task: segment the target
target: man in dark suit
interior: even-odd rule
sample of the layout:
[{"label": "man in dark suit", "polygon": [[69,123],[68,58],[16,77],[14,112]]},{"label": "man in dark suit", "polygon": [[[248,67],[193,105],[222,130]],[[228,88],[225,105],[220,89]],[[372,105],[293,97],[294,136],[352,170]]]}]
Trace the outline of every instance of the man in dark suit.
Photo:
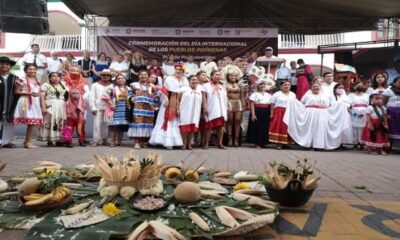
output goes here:
[{"label": "man in dark suit", "polygon": [[0,118],[0,145],[4,148],[14,148],[17,146],[12,143],[14,136],[14,130],[13,117],[18,98],[14,93],[16,82],[18,77],[10,72],[11,68],[16,64],[16,61],[6,56],[0,56]]}]

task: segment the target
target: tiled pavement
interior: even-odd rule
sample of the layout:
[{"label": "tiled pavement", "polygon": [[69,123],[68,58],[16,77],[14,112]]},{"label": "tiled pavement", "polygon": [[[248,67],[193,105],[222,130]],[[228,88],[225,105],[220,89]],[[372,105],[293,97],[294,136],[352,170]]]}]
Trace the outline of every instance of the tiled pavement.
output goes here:
[{"label": "tiled pavement", "polygon": [[[256,172],[261,172],[270,161],[282,161],[294,166],[296,161],[306,158],[311,162],[317,161],[316,168],[322,176],[319,187],[308,204],[299,209],[281,209],[281,215],[272,229],[266,228],[253,234],[236,239],[352,239],[400,239],[400,158],[398,154],[382,156],[378,155],[369,155],[359,151],[350,150],[325,152],[317,151],[292,150],[256,149],[247,147],[222,150],[211,148],[207,151],[199,149],[191,151],[155,149],[145,149],[139,150],[139,155],[144,156],[149,150],[162,153],[164,161],[167,165],[173,165],[183,160],[185,164],[195,166],[207,159],[206,167],[232,171],[245,170]],[[49,160],[68,165],[92,162],[92,154],[112,154],[121,158],[125,152],[132,148],[128,147],[74,147],[73,149],[40,147],[34,150],[20,148],[16,149],[0,149],[0,159],[8,164],[6,168],[1,174],[5,176],[11,176],[22,173],[30,169],[40,160]],[[25,231],[7,231],[0,232],[0,239],[22,239]],[[365,186],[365,189],[356,189],[355,186]]]}]

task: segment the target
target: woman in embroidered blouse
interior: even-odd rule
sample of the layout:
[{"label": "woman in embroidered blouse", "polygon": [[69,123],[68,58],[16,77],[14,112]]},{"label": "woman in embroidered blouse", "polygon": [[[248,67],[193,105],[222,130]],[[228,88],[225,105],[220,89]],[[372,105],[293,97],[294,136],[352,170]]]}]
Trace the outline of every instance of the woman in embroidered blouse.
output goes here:
[{"label": "woman in embroidered blouse", "polygon": [[154,101],[155,93],[153,88],[149,86],[149,75],[147,71],[142,70],[138,74],[139,78],[139,82],[135,82],[130,85],[133,91],[133,97],[131,98],[131,102],[134,108],[133,113],[133,120],[131,124],[128,132],[128,136],[135,138],[135,143],[134,147],[137,149],[141,148],[140,143],[143,145],[147,145],[148,140],[152,133],[154,125],[155,107],[155,99]]},{"label": "woman in embroidered blouse", "polygon": [[287,125],[283,122],[283,118],[286,110],[287,101],[290,99],[296,99],[296,95],[290,91],[291,87],[290,81],[286,80],[281,82],[281,91],[276,92],[271,99],[271,123],[269,129],[269,141],[277,144],[277,149],[282,149],[282,146],[285,145],[292,144],[293,142],[288,134]]},{"label": "woman in embroidered blouse", "polygon": [[129,100],[132,95],[132,91],[126,84],[126,79],[121,73],[115,77],[115,83],[108,86],[102,98],[107,104],[105,112],[105,117],[108,118],[108,127],[111,134],[112,143],[108,146],[113,147],[122,145],[122,139],[124,132],[127,132],[129,127],[129,118],[130,118],[128,109],[131,107],[129,101]]},{"label": "woman in embroidered blouse", "polygon": [[257,91],[251,94],[250,99],[250,108],[251,112],[250,117],[246,138],[247,142],[255,144],[255,147],[258,148],[264,147],[268,143],[270,111],[271,96],[266,90],[266,86],[267,80],[263,79],[259,79],[256,83]]},{"label": "woman in embroidered blouse", "polygon": [[42,85],[41,88],[42,95],[41,96],[41,101],[45,103],[45,109],[41,109],[44,115],[44,126],[40,128],[40,141],[47,141],[47,146],[54,146],[60,144],[64,122],[66,120],[65,103],[68,97],[68,90],[60,81],[60,77],[59,73],[53,72],[49,74],[49,82]]},{"label": "woman in embroidered blouse", "polygon": [[30,149],[36,148],[36,146],[32,144],[32,136],[36,126],[43,124],[43,119],[42,110],[46,110],[45,105],[42,101],[41,103],[40,94],[40,84],[36,78],[36,73],[37,67],[33,64],[26,64],[24,70],[26,77],[24,78],[18,79],[15,89],[15,95],[18,95],[19,97],[14,115],[14,124],[27,124],[26,138],[24,143],[24,147]]},{"label": "woman in embroidered blouse", "polygon": [[189,76],[189,81],[190,87],[185,87],[178,97],[179,102],[179,106],[178,113],[180,120],[180,129],[183,141],[183,150],[187,149],[192,150],[192,141],[194,133],[198,132],[199,128],[199,123],[200,119],[202,98],[202,93],[201,89],[198,85],[198,78],[194,75]]}]

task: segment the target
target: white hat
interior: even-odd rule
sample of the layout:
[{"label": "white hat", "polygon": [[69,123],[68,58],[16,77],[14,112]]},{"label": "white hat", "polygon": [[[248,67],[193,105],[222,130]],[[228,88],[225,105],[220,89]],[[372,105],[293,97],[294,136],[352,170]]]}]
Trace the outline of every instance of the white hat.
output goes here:
[{"label": "white hat", "polygon": [[273,51],[273,48],[269,46],[268,45],[265,49],[265,51]]}]

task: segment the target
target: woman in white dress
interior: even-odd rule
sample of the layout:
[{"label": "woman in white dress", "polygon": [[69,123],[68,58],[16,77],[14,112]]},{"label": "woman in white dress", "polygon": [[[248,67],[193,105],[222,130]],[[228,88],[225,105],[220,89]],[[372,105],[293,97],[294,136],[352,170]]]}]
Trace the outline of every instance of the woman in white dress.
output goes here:
[{"label": "woman in white dress", "polygon": [[182,92],[179,96],[179,104],[178,115],[180,119],[180,129],[183,141],[183,150],[187,149],[191,150],[193,145],[191,145],[194,133],[198,132],[199,128],[200,114],[201,116],[202,93],[201,88],[198,84],[198,78],[194,75],[189,76],[189,81],[190,87],[185,87]]},{"label": "woman in white dress", "polygon": [[24,71],[27,77],[18,79],[15,89],[15,95],[19,96],[17,104],[14,115],[14,124],[27,124],[26,138],[24,143],[24,147],[30,149],[36,148],[36,146],[32,144],[32,136],[36,126],[43,124],[43,118],[42,111],[46,110],[45,103],[41,102],[40,95],[40,84],[36,77],[36,73],[37,69],[34,64],[28,64],[24,66]]},{"label": "woman in white dress", "polygon": [[162,68],[161,66],[163,77],[166,78],[169,76],[173,76],[175,73],[174,55],[170,54],[168,56],[168,60],[162,64]]},{"label": "woman in white dress", "polygon": [[188,87],[189,85],[188,81],[183,75],[184,72],[182,64],[175,64],[175,76],[170,76],[165,79],[164,85],[161,89],[162,96],[162,103],[158,114],[156,123],[153,130],[149,143],[152,145],[164,145],[167,149],[171,149],[175,146],[182,146],[183,144],[181,136],[179,127],[179,123],[177,115],[178,101],[178,95],[182,90],[183,87]]},{"label": "woman in white dress", "polygon": [[289,99],[284,117],[284,121],[288,126],[288,132],[292,139],[300,145],[304,147],[322,149],[335,149],[341,146],[343,137],[348,131],[350,119],[346,105],[341,102],[336,102],[331,105],[330,98],[324,94],[320,94],[320,85],[315,83],[316,84],[312,84],[311,93],[304,95],[300,102],[296,100],[290,100]]},{"label": "woman in white dress", "polygon": [[366,124],[366,111],[369,105],[369,95],[364,92],[365,88],[363,84],[361,82],[355,86],[355,92],[350,94],[349,97],[351,104],[351,111],[353,138],[354,148],[362,149],[361,138],[362,131]]}]

